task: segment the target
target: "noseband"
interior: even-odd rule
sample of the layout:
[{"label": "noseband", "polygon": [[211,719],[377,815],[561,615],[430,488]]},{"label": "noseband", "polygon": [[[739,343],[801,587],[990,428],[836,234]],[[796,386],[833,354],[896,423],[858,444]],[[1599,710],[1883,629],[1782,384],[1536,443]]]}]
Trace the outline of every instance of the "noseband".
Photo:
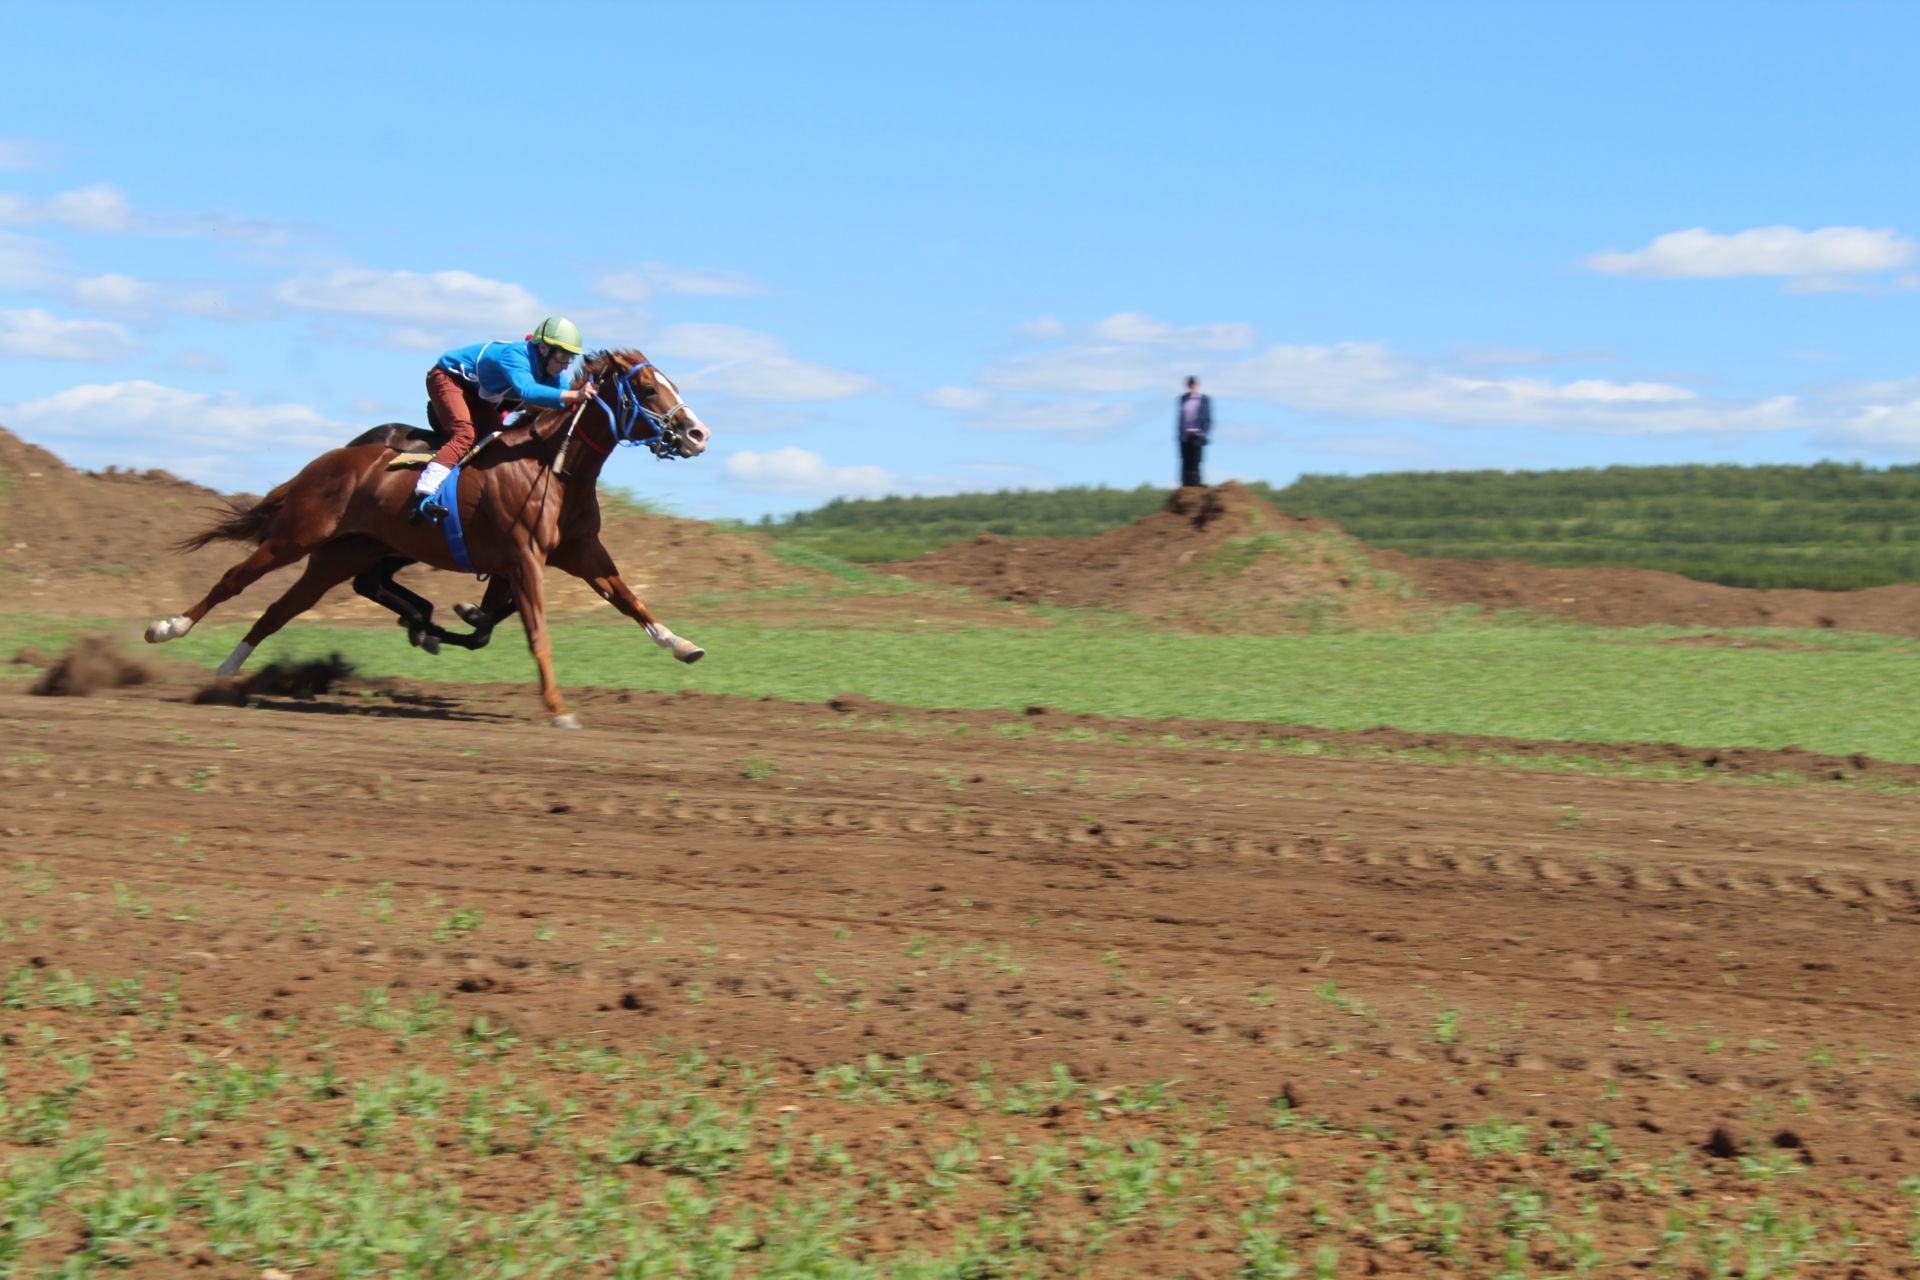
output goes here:
[{"label": "noseband", "polygon": [[[612,439],[618,444],[644,444],[661,460],[670,460],[681,457],[682,435],[674,420],[689,409],[683,398],[663,414],[655,414],[644,405],[642,393],[633,388],[632,380],[641,370],[655,367],[651,361],[644,361],[609,383],[615,399],[611,405],[600,391],[592,398],[606,415]],[[650,429],[650,434],[641,434],[643,426]]]}]

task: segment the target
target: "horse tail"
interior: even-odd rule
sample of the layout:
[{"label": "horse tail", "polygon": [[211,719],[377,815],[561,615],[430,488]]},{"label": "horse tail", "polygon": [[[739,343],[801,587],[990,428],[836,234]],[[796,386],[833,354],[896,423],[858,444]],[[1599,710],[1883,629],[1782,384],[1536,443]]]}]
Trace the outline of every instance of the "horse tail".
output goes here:
[{"label": "horse tail", "polygon": [[268,536],[271,526],[284,507],[292,481],[278,486],[252,506],[244,507],[229,501],[229,515],[207,528],[176,543],[176,549],[184,552],[197,550],[219,540],[263,543]]}]

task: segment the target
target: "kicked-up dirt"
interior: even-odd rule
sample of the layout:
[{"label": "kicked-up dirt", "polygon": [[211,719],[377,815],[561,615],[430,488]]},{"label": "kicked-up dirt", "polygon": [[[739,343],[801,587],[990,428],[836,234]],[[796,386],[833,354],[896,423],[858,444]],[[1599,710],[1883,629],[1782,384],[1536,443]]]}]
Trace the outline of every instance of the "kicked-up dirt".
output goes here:
[{"label": "kicked-up dirt", "polygon": [[[11,973],[0,1037],[17,1103],[77,1043],[103,1065],[71,1103],[73,1124],[112,1131],[119,1161],[208,1180],[306,1155],[307,1177],[345,1162],[457,1179],[472,1213],[528,1212],[572,1175],[576,1158],[411,1119],[421,1144],[376,1140],[363,1083],[433,1066],[428,1043],[368,1031],[368,991],[448,1010],[470,1047],[499,1037],[605,1055],[676,1046],[767,1072],[762,1114],[814,1139],[815,1163],[783,1164],[771,1137],[720,1162],[659,1139],[613,1167],[631,1185],[634,1222],[669,1215],[676,1174],[747,1205],[853,1194],[844,1255],[878,1261],[942,1253],[1025,1214],[1018,1252],[1036,1274],[1255,1276],[1269,1237],[1327,1275],[1735,1274],[1775,1246],[1833,1276],[1911,1274],[1912,1178],[1920,1173],[1917,815],[1913,778],[1867,761],[1806,761],[1804,784],[1643,780],[1630,748],[1595,776],[1473,762],[1501,743],[1013,714],[584,691],[576,734],[527,725],[522,690],[348,681],[314,697],[193,706],[198,684],[166,675],[82,700],[32,697],[21,680],[0,685],[0,973]],[[189,1126],[183,1083],[272,1061],[320,1079],[269,1124],[237,1102]],[[558,1131],[614,1122],[610,1086],[552,1054],[513,1059],[513,1081],[579,1095]],[[171,986],[168,1016],[32,996],[62,971]],[[166,1230],[181,1274],[257,1277],[273,1255],[235,1251],[190,1215]],[[23,1256],[41,1264],[87,1250],[90,1229],[54,1213]],[[0,1125],[0,1166],[45,1147]],[[727,1100],[730,1077],[711,1076],[698,1096]]]}]

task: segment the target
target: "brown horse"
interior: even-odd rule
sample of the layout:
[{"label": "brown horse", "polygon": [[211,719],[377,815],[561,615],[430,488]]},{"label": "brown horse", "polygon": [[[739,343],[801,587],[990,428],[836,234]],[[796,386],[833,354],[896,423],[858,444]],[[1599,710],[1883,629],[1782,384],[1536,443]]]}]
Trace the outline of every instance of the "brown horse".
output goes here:
[{"label": "brown horse", "polygon": [[[577,727],[554,680],[543,592],[543,569],[548,563],[581,578],[683,663],[699,661],[705,651],[662,625],[623,580],[601,541],[596,479],[616,443],[644,443],[660,457],[692,457],[704,451],[710,434],[670,381],[637,350],[616,350],[587,355],[576,386],[591,378],[599,393],[575,409],[542,410],[525,416],[462,468],[456,501],[473,569],[509,583],[539,669],[542,699],[556,727]],[[258,550],[225,573],[204,598],[179,615],[150,623],[145,638],[155,644],[183,636],[212,609],[271,571],[307,558],[305,573],[256,622],[218,671],[233,676],[260,643],[319,601],[328,590],[396,554],[441,569],[459,571],[442,525],[409,523],[406,515],[415,472],[388,468],[408,430],[394,427],[389,441],[331,449],[262,499],[179,544],[186,551],[223,539],[258,543]]]}]

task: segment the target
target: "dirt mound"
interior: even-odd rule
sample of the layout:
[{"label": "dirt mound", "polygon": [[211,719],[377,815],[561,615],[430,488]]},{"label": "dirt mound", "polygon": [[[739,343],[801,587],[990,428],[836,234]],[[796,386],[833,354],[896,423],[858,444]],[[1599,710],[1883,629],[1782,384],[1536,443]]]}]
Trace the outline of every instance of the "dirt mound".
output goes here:
[{"label": "dirt mound", "polygon": [[1364,546],[1331,521],[1292,517],[1231,482],[1215,488],[1177,490],[1161,512],[1123,528],[1087,538],[1044,537],[1010,540],[986,534],[909,562],[875,567],[928,583],[962,587],[1000,600],[1131,611],[1192,631],[1274,631],[1317,625],[1379,623],[1431,605],[1535,610],[1602,626],[1652,625],[1834,629],[1920,636],[1920,583],[1848,592],[1745,589],[1706,583],[1659,571],[1615,567],[1551,568],[1512,560],[1435,560]]},{"label": "dirt mound", "polygon": [[[123,654],[113,639],[103,636],[87,636],[78,641],[52,663],[30,689],[31,693],[46,696],[87,696],[99,691],[147,683],[155,674],[150,665]],[[24,649],[15,662],[32,660]]]},{"label": "dirt mound", "polygon": [[232,557],[224,551],[181,557],[170,550],[172,544],[207,523],[204,510],[220,503],[218,494],[160,471],[83,473],[72,469],[51,454],[0,429],[0,608],[36,613],[134,616],[163,608],[174,612],[197,596]]},{"label": "dirt mound", "polygon": [[[247,553],[241,544],[221,542],[188,554],[173,547],[230,510],[222,494],[159,471],[77,472],[50,453],[0,429],[0,607],[8,611],[71,616],[142,618],[177,612],[202,596],[219,575]],[[760,541],[693,520],[608,511],[601,535],[627,580],[646,600],[682,601],[702,593],[752,590],[828,580],[822,573],[785,564]],[[441,605],[447,622],[454,599],[478,600],[482,588],[463,577],[415,567],[402,572],[400,580]],[[250,620],[292,584],[298,567],[271,573],[214,616],[216,621]],[[336,587],[309,616],[326,620],[387,620],[392,616],[343,587]],[[556,571],[548,572],[548,607],[553,612],[607,608],[584,583]]]},{"label": "dirt mound", "polygon": [[987,533],[912,561],[876,567],[923,582],[964,587],[1005,601],[1133,611],[1188,630],[1217,632],[1289,630],[1331,623],[1360,625],[1388,621],[1406,612],[1411,594],[1406,585],[1369,562],[1364,547],[1330,521],[1289,516],[1234,482],[1218,486],[1177,490],[1158,514],[1094,537],[1042,537],[1008,540]]},{"label": "dirt mound", "polygon": [[1490,609],[1531,609],[1602,626],[1666,625],[1732,627],[1782,627],[1880,632],[1911,636],[1920,635],[1920,584],[1901,584],[1851,592],[1827,592],[1801,589],[1753,590],[1702,582],[1666,572],[1625,568],[1551,568],[1510,560],[1465,561],[1427,560],[1392,551],[1370,550],[1372,561],[1410,581],[1433,600],[1451,604],[1474,604]]}]

